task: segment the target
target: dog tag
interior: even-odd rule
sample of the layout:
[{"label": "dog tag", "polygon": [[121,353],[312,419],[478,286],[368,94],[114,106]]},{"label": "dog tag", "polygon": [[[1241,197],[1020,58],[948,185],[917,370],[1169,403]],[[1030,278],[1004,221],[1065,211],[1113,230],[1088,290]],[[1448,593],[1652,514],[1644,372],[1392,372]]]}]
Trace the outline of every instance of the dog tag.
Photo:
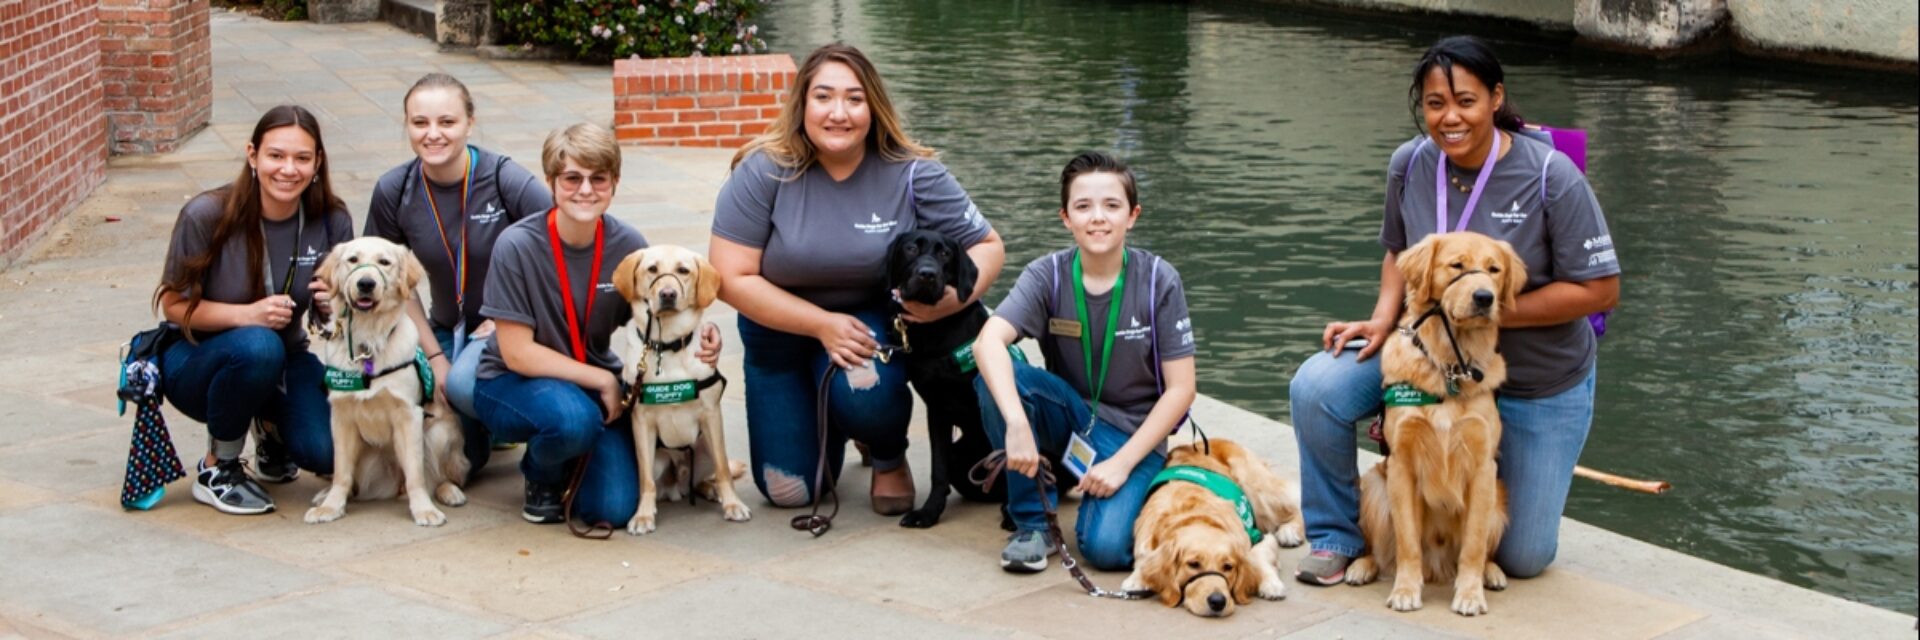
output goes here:
[{"label": "dog tag", "polygon": [[1077,320],[1058,318],[1050,318],[1048,322],[1048,332],[1053,335],[1069,338],[1079,338],[1082,334],[1081,324]]},{"label": "dog tag", "polygon": [[1094,463],[1096,458],[1096,453],[1093,447],[1078,433],[1072,433],[1070,437],[1067,449],[1062,459],[1064,466],[1078,478],[1083,478]]}]

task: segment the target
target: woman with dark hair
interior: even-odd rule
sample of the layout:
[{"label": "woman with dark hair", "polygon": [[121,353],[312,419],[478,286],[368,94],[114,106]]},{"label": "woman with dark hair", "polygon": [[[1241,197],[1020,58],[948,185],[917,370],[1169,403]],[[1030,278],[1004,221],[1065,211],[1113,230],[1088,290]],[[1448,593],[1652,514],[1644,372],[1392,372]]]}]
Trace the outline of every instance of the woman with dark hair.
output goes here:
[{"label": "woman with dark hair", "polygon": [[329,407],[322,385],[322,364],[309,352],[301,318],[312,301],[307,285],[317,264],[336,244],[352,238],[351,219],[342,201],[332,192],[320,126],[309,110],[284,104],[267,111],[258,121],[247,146],[245,166],[233,183],[200,194],[181,208],[153,303],[167,320],[180,326],[186,339],[175,343],[163,354],[164,394],[185,415],[207,423],[212,445],[200,463],[193,491],[195,499],[228,514],[261,514],[275,509],[269,494],[246,472],[239,458],[251,423],[271,424],[256,436],[256,469],[264,481],[289,482],[301,467],[319,474],[331,473],[333,463]]},{"label": "woman with dark hair", "polygon": [[1395,265],[1397,254],[1430,233],[1471,231],[1509,242],[1527,264],[1527,284],[1514,309],[1502,310],[1500,344],[1510,375],[1496,397],[1504,431],[1499,447],[1499,475],[1507,490],[1509,524],[1494,558],[1509,577],[1538,576],[1555,557],[1559,525],[1574,467],[1587,436],[1593,412],[1597,341],[1587,315],[1611,308],[1618,298],[1620,269],[1602,211],[1587,181],[1571,160],[1547,143],[1520,133],[1523,125],[1507,93],[1502,66],[1484,42],[1460,35],[1439,41],[1416,63],[1409,92],[1410,107],[1426,133],[1398,147],[1389,162],[1384,214],[1378,242],[1386,249],[1377,301],[1370,320],[1330,323],[1323,333],[1323,349],[1303,364],[1291,382],[1291,414],[1300,450],[1303,510],[1313,551],[1301,562],[1296,576],[1311,585],[1341,582],[1347,564],[1364,550],[1357,517],[1355,422],[1382,410],[1382,375],[1378,361],[1372,359],[1403,312],[1404,282]]},{"label": "woman with dark hair", "polygon": [[[824,464],[826,483],[836,480],[848,437],[866,445],[875,461],[871,493],[874,511],[893,516],[910,510],[916,497],[905,457],[912,402],[902,361],[875,358],[893,330],[884,280],[884,257],[891,240],[918,227],[942,232],[967,249],[981,276],[972,291],[952,291],[936,306],[904,301],[906,322],[928,322],[946,317],[985,294],[1004,263],[1004,244],[933,151],[909,139],[876,68],[857,48],[835,43],[816,50],[805,59],[774,123],[735,155],[732,172],[717,198],[710,253],[723,282],[720,297],[739,310],[746,382],[752,473],[757,486],[776,506],[799,507],[814,501],[814,478]],[[820,443],[816,412],[821,392],[827,393],[828,443]]]}]

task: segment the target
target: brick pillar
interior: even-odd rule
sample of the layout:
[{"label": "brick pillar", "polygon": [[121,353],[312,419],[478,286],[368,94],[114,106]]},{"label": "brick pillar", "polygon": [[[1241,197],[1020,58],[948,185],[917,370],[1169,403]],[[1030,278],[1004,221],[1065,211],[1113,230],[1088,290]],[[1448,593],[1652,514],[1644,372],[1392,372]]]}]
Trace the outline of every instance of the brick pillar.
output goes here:
[{"label": "brick pillar", "polygon": [[212,91],[209,10],[208,0],[99,0],[101,68],[112,151],[118,154],[169,153],[210,120]]},{"label": "brick pillar", "polygon": [[103,181],[107,152],[102,120],[102,92],[99,86],[98,17],[92,8],[97,0],[35,0],[28,2],[0,1],[0,112],[0,202],[0,268],[19,256],[26,244],[43,234],[48,225],[66,215]]},{"label": "brick pillar", "polygon": [[789,54],[739,56],[616,60],[614,65],[615,131],[620,142],[630,144],[737,148],[764,130],[778,114],[785,90],[795,81],[796,67]]}]

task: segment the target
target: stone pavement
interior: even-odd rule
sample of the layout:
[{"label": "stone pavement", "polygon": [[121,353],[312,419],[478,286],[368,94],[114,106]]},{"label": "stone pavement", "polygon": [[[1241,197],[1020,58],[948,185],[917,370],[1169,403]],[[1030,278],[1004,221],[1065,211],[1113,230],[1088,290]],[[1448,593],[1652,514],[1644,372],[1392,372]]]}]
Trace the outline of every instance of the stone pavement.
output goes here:
[{"label": "stone pavement", "polygon": [[[786,527],[793,511],[773,508],[754,495],[752,523],[723,523],[713,505],[664,504],[659,533],[592,543],[521,522],[517,450],[496,455],[443,528],[414,527],[400,503],[354,503],[343,521],[318,527],[300,523],[306,500],[321,484],[310,476],[273,489],[282,511],[251,518],[223,516],[193,502],[183,480],[153,512],[123,512],[117,504],[131,419],[112,414],[115,350],[128,334],[153,323],[147,307],[173,220],[186,197],[234,177],[250,127],[261,110],[289,100],[311,107],[323,120],[335,182],[354,211],[362,211],[375,178],[408,157],[398,120],[401,95],[413,79],[430,70],[454,73],[472,86],[480,113],[476,143],[508,153],[534,169],[545,132],[576,120],[611,120],[609,71],[604,67],[479,60],[380,25],[281,24],[216,11],[214,122],[173,155],[113,158],[105,185],[0,279],[0,638],[23,637],[717,637],[1454,637],[1913,637],[1913,618],[1778,583],[1569,521],[1559,563],[1545,575],[1491,596],[1492,615],[1465,619],[1446,611],[1450,588],[1430,586],[1424,611],[1398,615],[1383,607],[1387,585],[1314,589],[1291,583],[1286,601],[1252,604],[1227,620],[1204,620],[1151,603],[1087,599],[1057,568],[1040,576],[1007,576],[994,564],[1002,539],[994,509],[956,503],[941,527],[906,530],[866,509],[866,474],[851,468],[839,491],[847,498],[833,531],[818,540]],[[631,148],[614,211],[658,242],[705,247],[712,203],[730,157],[725,152]],[[1194,413],[1215,437],[1239,438],[1285,473],[1296,468],[1290,428],[1203,397]],[[176,445],[190,456],[207,446],[199,424],[171,414]],[[730,451],[745,453],[744,407],[737,392],[726,402]],[[723,369],[738,377],[740,357],[728,310],[715,314],[730,334]],[[1117,587],[1121,574],[1098,574],[1098,582]],[[1289,570],[1303,551],[1289,550],[1281,562]]]}]

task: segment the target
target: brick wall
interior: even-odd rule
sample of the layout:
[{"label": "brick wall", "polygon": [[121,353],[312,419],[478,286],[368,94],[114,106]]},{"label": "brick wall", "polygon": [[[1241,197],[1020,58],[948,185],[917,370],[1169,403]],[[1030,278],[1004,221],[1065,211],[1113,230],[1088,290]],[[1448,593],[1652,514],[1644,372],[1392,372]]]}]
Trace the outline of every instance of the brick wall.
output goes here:
[{"label": "brick wall", "polygon": [[784,92],[793,81],[797,70],[790,55],[764,55],[665,59],[632,59],[615,61],[613,80],[615,103],[615,132],[621,143],[632,144],[737,148],[766,129],[778,113]]},{"label": "brick wall", "polygon": [[102,92],[98,77],[98,18],[93,6],[100,0],[0,0],[0,121],[0,265],[86,197],[103,179],[107,151],[102,118]]},{"label": "brick wall", "polygon": [[208,0],[98,0],[100,31],[100,79],[105,90],[105,106],[113,153],[168,153],[210,120],[212,98],[210,32]]}]

